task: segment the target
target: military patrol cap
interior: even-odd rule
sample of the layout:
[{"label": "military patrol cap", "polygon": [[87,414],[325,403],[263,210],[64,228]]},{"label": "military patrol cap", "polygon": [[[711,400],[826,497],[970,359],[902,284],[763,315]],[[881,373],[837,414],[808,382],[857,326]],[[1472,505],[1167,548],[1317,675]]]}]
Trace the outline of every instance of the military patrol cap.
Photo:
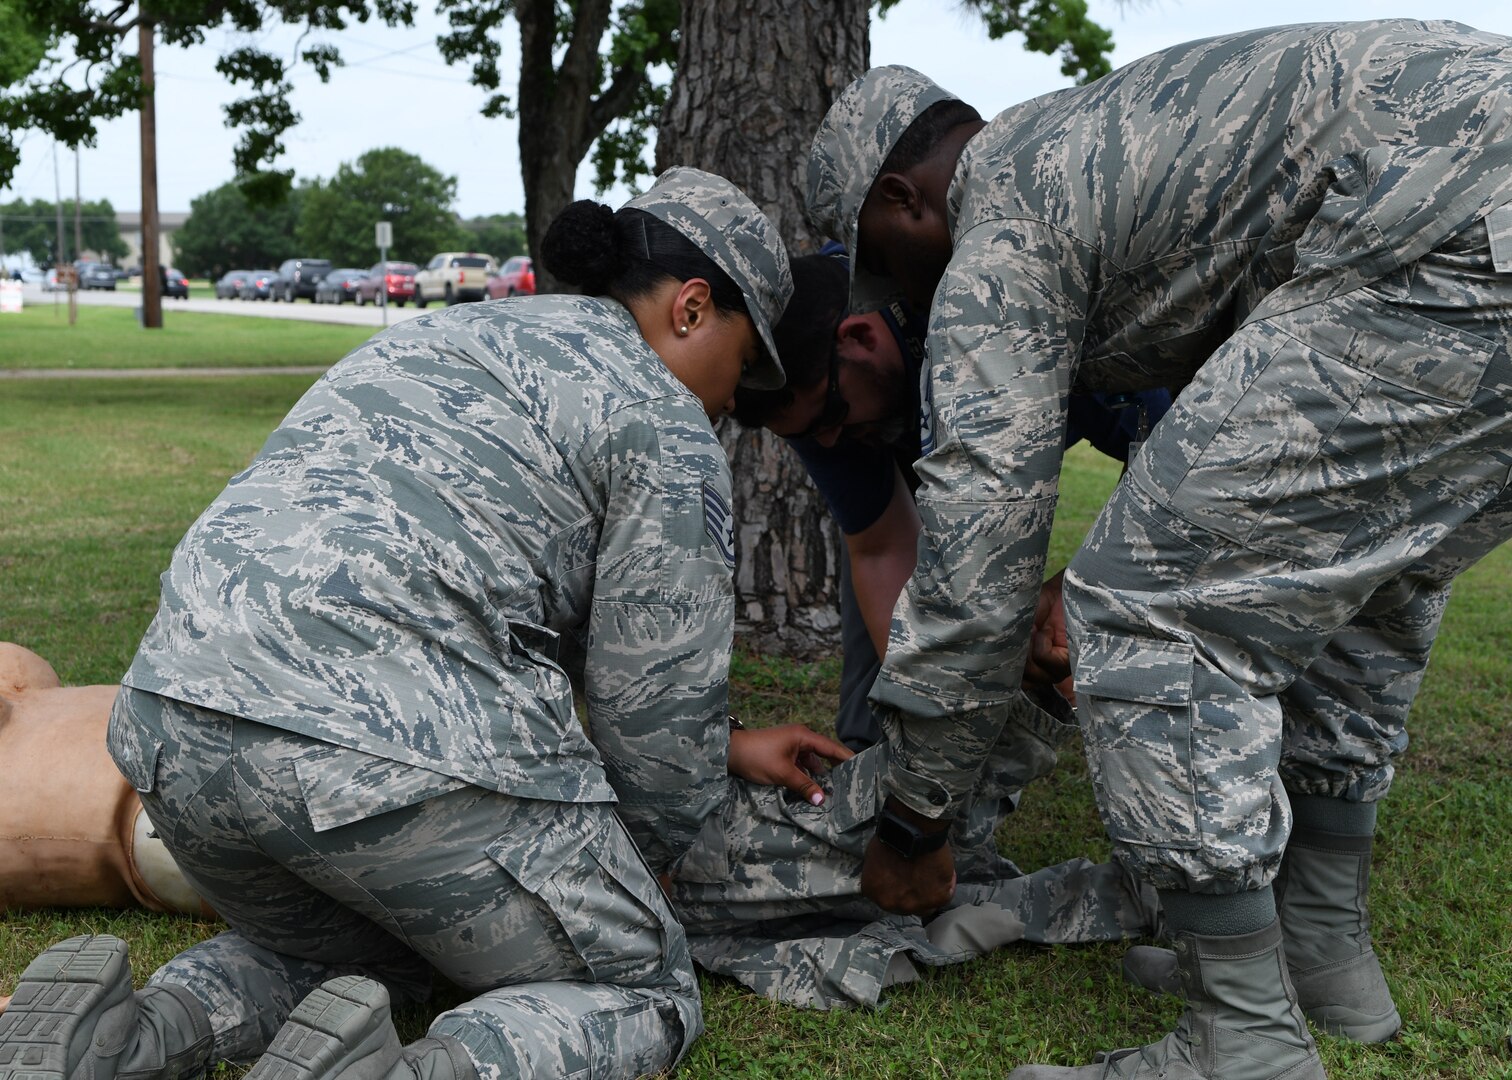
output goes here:
[{"label": "military patrol cap", "polygon": [[786,381],[773,338],[772,327],[778,322],[792,294],[792,279],[785,246],[772,223],[741,190],[722,177],[681,165],[663,172],[648,191],[630,200],[625,206],[641,210],[672,227],[692,242],[725,272],[742,293],[750,316],[766,350],[754,369],[742,376],[741,385],[757,389],[779,389]]},{"label": "military patrol cap", "polygon": [[858,221],[861,208],[885,161],[908,127],[929,107],[939,102],[959,99],[917,71],[901,65],[875,67],[849,85],[829,109],[816,134],[809,153],[807,207],[810,219],[821,232],[841,242],[851,256],[851,310],[860,312],[878,309],[898,294],[897,284],[864,271],[858,256]]}]

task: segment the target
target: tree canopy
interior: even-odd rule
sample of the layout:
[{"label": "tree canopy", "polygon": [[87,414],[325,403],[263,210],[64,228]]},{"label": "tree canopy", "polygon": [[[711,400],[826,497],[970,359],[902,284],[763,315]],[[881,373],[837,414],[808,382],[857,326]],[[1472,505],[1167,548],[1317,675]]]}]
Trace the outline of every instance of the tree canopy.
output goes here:
[{"label": "tree canopy", "polygon": [[[80,252],[74,250],[74,204],[71,199],[63,203],[64,232],[62,253],[57,252],[57,204],[50,200],[38,199],[30,201],[18,200],[0,207],[0,224],[3,228],[5,251],[27,251],[36,263],[49,266],[79,258]],[[124,257],[129,250],[120,233],[115,209],[107,199],[91,202],[81,202],[78,207],[83,250],[93,252],[110,261]]]},{"label": "tree canopy", "polygon": [[[416,0],[151,0],[0,0],[0,41],[5,40],[6,13],[35,41],[50,43],[45,57],[27,67],[24,59],[18,63],[21,73],[0,86],[0,187],[8,183],[19,161],[16,133],[28,129],[43,131],[68,146],[94,145],[97,123],[138,109],[142,93],[141,68],[135,45],[139,26],[152,25],[158,41],[173,46],[202,45],[211,31],[224,27],[250,35],[280,24],[318,30],[337,30],[377,17],[390,24],[412,25]],[[337,48],[316,40],[302,47],[293,58],[283,58],[249,43],[237,45],[220,56],[216,71],[247,94],[226,107],[227,125],[242,132],[232,160],[243,187],[258,201],[275,201],[289,192],[293,172],[271,168],[284,149],[282,138],[301,119],[289,101],[293,88],[288,77],[296,63],[309,64],[324,82],[342,61]]]},{"label": "tree canopy", "polygon": [[[241,189],[259,206],[278,201],[292,189],[293,171],[276,168],[285,135],[301,119],[291,103],[293,66],[308,63],[323,81],[342,63],[339,51],[319,35],[377,18],[392,25],[411,25],[419,0],[0,0],[0,187],[8,182],[19,160],[16,136],[22,129],[41,130],[69,146],[93,145],[97,123],[139,108],[142,74],[135,50],[137,27],[149,23],[164,45],[202,45],[213,30],[227,28],[248,34],[278,25],[301,27],[311,34],[292,57],[277,56],[253,44],[236,44],[220,56],[216,70],[246,94],[226,107],[227,126],[241,131],[232,162]],[[451,29],[436,42],[448,62],[469,64],[473,83],[489,92],[484,115],[517,115],[527,231],[532,248],[556,213],[572,200],[577,167],[591,151],[600,191],[619,179],[632,184],[648,173],[647,151],[667,93],[666,81],[652,77],[660,65],[670,70],[678,61],[681,0],[435,0]],[[991,38],[1021,32],[1027,48],[1061,56],[1063,71],[1083,82],[1107,72],[1112,34],[1088,18],[1085,0],[957,0],[980,17]],[[521,59],[517,82],[509,89],[501,66],[502,38],[511,20],[519,33]],[[433,235],[417,222],[404,254],[421,259]],[[884,15],[901,0],[874,0]]]},{"label": "tree canopy", "polygon": [[46,57],[48,43],[23,11],[11,0],[0,0],[0,87],[10,86],[35,71]]},{"label": "tree canopy", "polygon": [[462,249],[486,252],[502,260],[527,250],[524,216],[517,213],[485,215],[462,221],[451,210],[457,183],[411,153],[382,147],[341,166],[330,180],[298,181],[285,202],[273,207],[254,206],[234,180],[192,200],[188,221],[173,235],[178,265],[192,275],[217,277],[229,269],[271,267],[298,253],[327,258],[338,264],[361,266],[377,261],[373,224],[390,220],[395,243],[388,253],[391,259],[423,262],[439,250]]},{"label": "tree canopy", "polygon": [[524,215],[517,213],[478,216],[464,220],[462,226],[469,236],[464,245],[468,250],[489,253],[501,262],[513,256],[528,252],[528,244]]},{"label": "tree canopy", "polygon": [[374,224],[382,219],[392,222],[393,241],[389,258],[424,262],[437,252],[466,246],[467,240],[453,209],[458,179],[444,175],[417,156],[395,147],[369,150],[352,163],[343,163],[330,180],[315,182],[305,191],[295,236],[300,253],[331,259],[335,265],[364,266],[377,261],[379,251],[374,244]]},{"label": "tree canopy", "polygon": [[191,276],[217,277],[231,269],[274,268],[293,253],[296,244],[295,230],[308,185],[294,185],[289,198],[272,207],[253,207],[238,183],[232,181],[192,199],[189,218],[172,236],[178,266]]}]

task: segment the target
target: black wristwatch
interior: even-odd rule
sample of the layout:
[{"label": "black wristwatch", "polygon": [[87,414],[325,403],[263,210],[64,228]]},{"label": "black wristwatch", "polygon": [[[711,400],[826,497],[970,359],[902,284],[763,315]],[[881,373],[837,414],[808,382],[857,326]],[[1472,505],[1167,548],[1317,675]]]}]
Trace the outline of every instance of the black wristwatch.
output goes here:
[{"label": "black wristwatch", "polygon": [[890,847],[907,860],[936,851],[948,841],[949,827],[932,832],[928,832],[884,806],[877,820],[877,839]]}]

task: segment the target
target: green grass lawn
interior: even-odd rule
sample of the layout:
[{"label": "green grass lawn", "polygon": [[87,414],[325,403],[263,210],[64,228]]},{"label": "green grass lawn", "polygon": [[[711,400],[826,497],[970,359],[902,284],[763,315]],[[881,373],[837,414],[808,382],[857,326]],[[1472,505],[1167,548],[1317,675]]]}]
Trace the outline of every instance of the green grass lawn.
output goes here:
[{"label": "green grass lawn", "polygon": [[164,328],[150,331],[140,328],[132,308],[79,305],[77,324],[68,325],[66,301],[55,310],[51,304],[31,305],[19,313],[0,315],[0,370],[47,368],[106,368],[302,366],[333,363],[377,332],[372,328],[279,319],[180,312],[165,304]]},{"label": "green grass lawn", "polygon": [[[177,538],[311,381],[307,376],[263,376],[207,379],[6,382],[0,396],[0,639],[28,644],[52,661],[67,684],[115,681],[156,606],[157,579]],[[1512,799],[1512,710],[1508,704],[1512,617],[1504,601],[1512,581],[1512,557],[1502,550],[1466,575],[1457,588],[1415,715],[1414,740],[1383,813],[1373,896],[1379,949],[1407,1027],[1400,1041],[1371,1049],[1321,1037],[1325,1063],[1333,1080],[1512,1077],[1506,1039],[1512,1016],[1512,841],[1506,828]],[[998,1078],[1024,1061],[1086,1062],[1094,1050],[1157,1038],[1175,1019],[1179,1006],[1125,988],[1117,974],[1121,948],[1013,946],[976,963],[934,973],[891,994],[880,1012],[809,1013],[769,1003],[724,980],[704,979],[707,1031],[676,1075],[687,1078],[886,1077]],[[125,912],[48,910],[0,916],[0,993],[9,992],[28,959],[51,941],[80,932],[110,931],[130,940],[140,980],[170,955],[218,929],[198,921]],[[1107,851],[1078,747],[1072,746],[1055,776],[1034,786],[999,836],[1003,849],[1026,867]],[[740,654],[733,672],[734,707],[743,717],[829,724],[835,704],[837,665]],[[1067,556],[1116,477],[1116,466],[1078,450],[1068,466],[1054,548],[1057,562]],[[407,1038],[422,1033],[428,1014],[411,1009],[400,1017]]]}]

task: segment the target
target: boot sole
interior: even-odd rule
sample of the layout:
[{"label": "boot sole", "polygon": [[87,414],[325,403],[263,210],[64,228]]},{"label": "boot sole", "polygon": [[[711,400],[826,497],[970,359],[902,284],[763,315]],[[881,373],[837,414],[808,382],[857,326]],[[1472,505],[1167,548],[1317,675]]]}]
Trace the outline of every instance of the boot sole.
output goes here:
[{"label": "boot sole", "polygon": [[118,938],[104,935],[71,938],[46,950],[25,968],[7,1009],[0,1016],[0,1080],[67,1080],[69,1075],[68,1052],[81,1021],[127,999],[133,991],[126,943]]},{"label": "boot sole", "polygon": [[[381,1078],[399,1058],[397,1037],[390,1021],[388,992],[374,981],[358,976],[344,976],[329,980],[299,1003],[276,1035],[268,1049],[246,1075],[243,1080],[328,1080],[352,1069],[355,1075]],[[386,1045],[392,1046],[392,1054],[381,1055]],[[364,1061],[376,1054],[387,1060]]]},{"label": "boot sole", "polygon": [[1402,1025],[1399,1013],[1393,1008],[1389,1014],[1370,1016],[1340,1005],[1326,1004],[1302,1009],[1308,1019],[1329,1035],[1367,1044],[1390,1042],[1399,1032]]}]

